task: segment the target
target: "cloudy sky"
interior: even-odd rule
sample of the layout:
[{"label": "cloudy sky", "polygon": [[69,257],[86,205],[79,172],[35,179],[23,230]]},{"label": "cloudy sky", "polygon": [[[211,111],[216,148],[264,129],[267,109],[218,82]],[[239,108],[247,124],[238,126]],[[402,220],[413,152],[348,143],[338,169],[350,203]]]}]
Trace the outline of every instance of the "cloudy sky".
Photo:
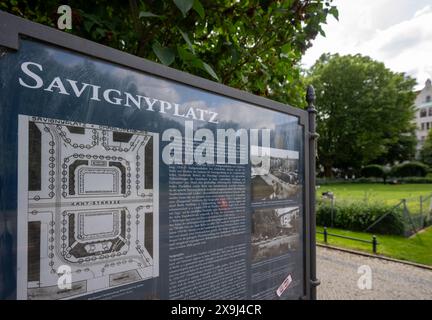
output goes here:
[{"label": "cloudy sky", "polygon": [[418,88],[423,86],[427,78],[432,78],[432,0],[334,0],[334,4],[339,8],[339,21],[333,18],[329,19],[328,24],[323,27],[327,37],[318,36],[313,43],[313,47],[308,50],[303,58],[302,62],[305,67],[310,67],[322,53],[328,52],[332,53],[349,54],[359,53],[370,56],[374,59],[384,62],[387,67],[395,71],[407,73],[417,79]]}]

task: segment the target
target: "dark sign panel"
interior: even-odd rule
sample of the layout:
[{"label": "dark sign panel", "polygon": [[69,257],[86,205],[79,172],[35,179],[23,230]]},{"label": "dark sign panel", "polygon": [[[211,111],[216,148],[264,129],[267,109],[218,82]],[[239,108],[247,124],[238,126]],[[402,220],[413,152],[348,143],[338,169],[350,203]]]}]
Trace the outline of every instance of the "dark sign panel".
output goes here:
[{"label": "dark sign panel", "polygon": [[[220,85],[203,80],[203,85],[191,85],[185,78],[197,83],[198,78],[149,63],[143,67],[116,62],[116,54],[124,61],[131,56],[91,43],[91,54],[73,44],[90,42],[52,30],[53,37],[70,37],[71,46],[42,37],[17,37],[19,48],[11,49],[10,38],[0,38],[0,131],[1,208],[0,217],[0,299],[296,299],[308,297],[309,260],[305,165],[305,130],[307,113],[243,93],[238,95]],[[48,28],[19,20],[21,24],[35,26],[45,32]]]}]

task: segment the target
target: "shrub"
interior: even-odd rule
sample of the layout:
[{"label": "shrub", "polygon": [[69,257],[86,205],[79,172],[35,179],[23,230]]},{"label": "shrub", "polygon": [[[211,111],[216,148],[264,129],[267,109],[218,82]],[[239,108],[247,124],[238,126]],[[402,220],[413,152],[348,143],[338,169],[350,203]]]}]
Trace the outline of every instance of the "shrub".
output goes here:
[{"label": "shrub", "polygon": [[398,179],[398,182],[402,184],[432,184],[432,176],[427,176],[425,177],[406,177]]},{"label": "shrub", "polygon": [[[403,213],[402,209],[380,204],[350,203],[336,203],[333,209],[334,210],[333,217],[334,215],[333,227],[356,231],[364,231],[371,225],[381,217],[393,210],[393,211],[377,224],[367,231],[372,233],[398,235],[404,235],[404,229]],[[317,209],[317,213],[316,217],[317,225],[324,226],[331,226],[331,205],[321,202]]]},{"label": "shrub", "polygon": [[408,162],[395,166],[391,171],[391,175],[394,177],[424,177],[427,175],[428,167],[422,163],[413,161],[414,162]]},{"label": "shrub", "polygon": [[374,164],[370,165],[368,165],[362,168],[361,171],[361,176],[364,177],[368,178],[373,177],[378,178],[382,178],[385,176],[385,172],[383,166]]},{"label": "shrub", "polygon": [[319,185],[324,185],[341,184],[345,184],[360,183],[358,184],[365,183],[375,183],[384,181],[382,179],[372,178],[358,178],[354,180],[350,179],[332,178],[317,178],[316,180],[316,184]]}]

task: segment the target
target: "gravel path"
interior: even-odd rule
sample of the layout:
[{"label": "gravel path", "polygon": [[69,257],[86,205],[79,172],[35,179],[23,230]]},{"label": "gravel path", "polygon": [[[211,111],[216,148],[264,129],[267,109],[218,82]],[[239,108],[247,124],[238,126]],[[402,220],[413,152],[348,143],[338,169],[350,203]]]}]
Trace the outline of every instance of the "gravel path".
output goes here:
[{"label": "gravel path", "polygon": [[[326,299],[330,300],[339,299],[361,300],[376,299],[427,299],[432,300],[432,271],[416,267],[380,259],[367,257],[326,248],[317,247],[317,274],[321,282],[317,292],[318,299]],[[362,274],[357,273],[358,268],[363,265],[368,265],[372,272],[372,289],[368,290],[363,290],[359,289],[357,283]]]}]

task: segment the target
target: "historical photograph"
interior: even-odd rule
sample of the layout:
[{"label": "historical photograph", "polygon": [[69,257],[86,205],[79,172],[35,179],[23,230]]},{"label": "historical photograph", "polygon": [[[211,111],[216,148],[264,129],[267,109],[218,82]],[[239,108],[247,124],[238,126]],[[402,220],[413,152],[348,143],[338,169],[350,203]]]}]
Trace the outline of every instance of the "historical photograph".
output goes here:
[{"label": "historical photograph", "polygon": [[282,255],[290,251],[298,249],[300,241],[301,225],[300,209],[297,205],[292,207],[266,209],[259,209],[254,211],[252,215],[252,230],[251,234],[252,254],[252,261],[255,262]]},{"label": "historical photograph", "polygon": [[252,164],[251,169],[251,185],[252,201],[292,199],[297,199],[300,195],[301,190],[299,172],[299,153],[296,151],[285,150],[273,148],[262,148],[251,146],[251,153]]},{"label": "historical photograph", "polygon": [[[18,299],[62,299],[76,297],[155,277],[159,275],[158,176],[158,155],[158,138],[156,134],[142,131],[134,131],[53,119],[19,116],[19,196],[18,241]],[[60,290],[58,284],[59,276],[65,269],[71,277],[71,287]]]}]

